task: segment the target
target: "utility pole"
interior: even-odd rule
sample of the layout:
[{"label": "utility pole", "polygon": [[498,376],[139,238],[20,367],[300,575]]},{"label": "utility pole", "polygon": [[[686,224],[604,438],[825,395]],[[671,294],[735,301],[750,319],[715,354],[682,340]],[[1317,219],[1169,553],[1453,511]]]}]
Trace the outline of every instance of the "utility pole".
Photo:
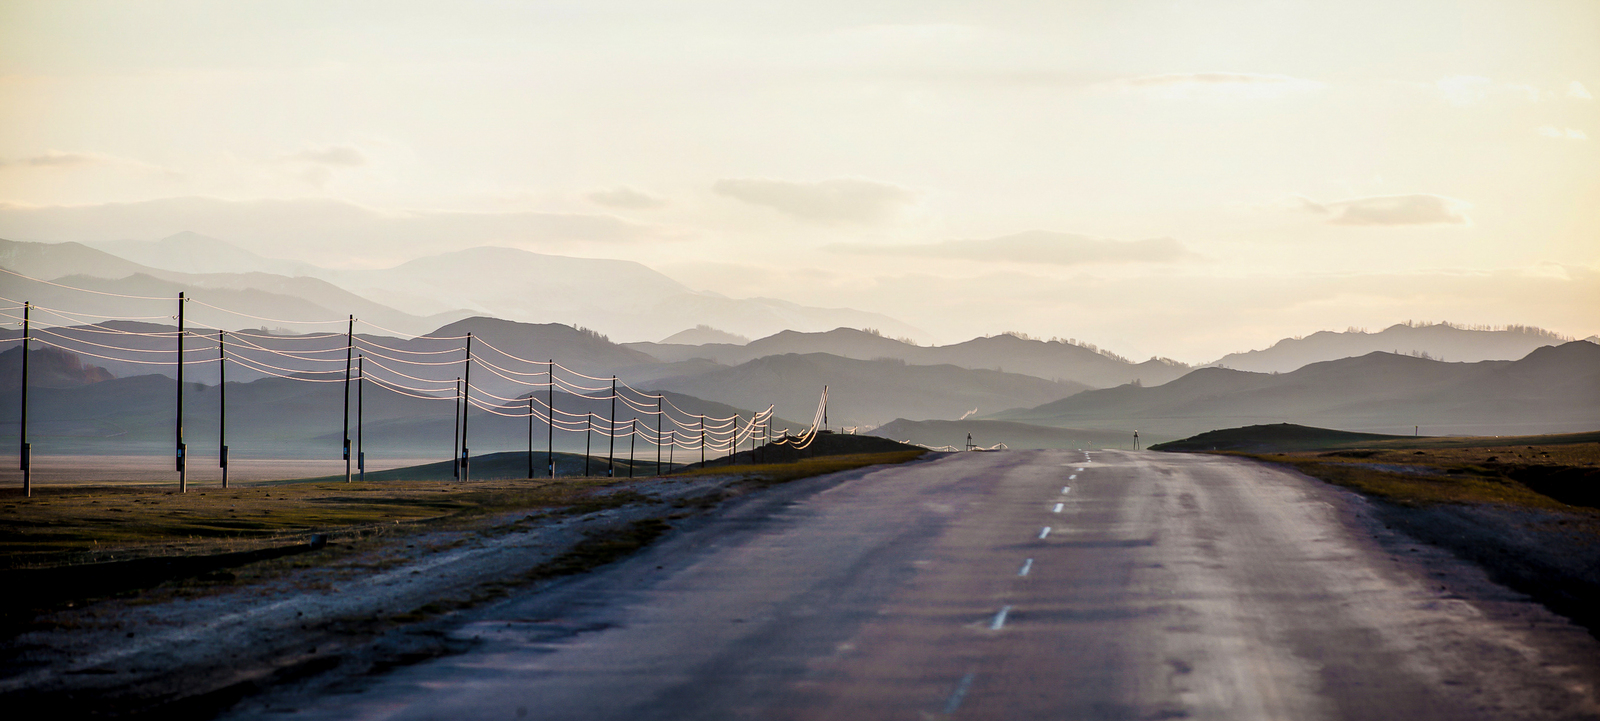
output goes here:
[{"label": "utility pole", "polygon": [[357,423],[356,444],[357,464],[360,480],[364,482],[364,449],[363,440],[364,418],[364,355],[357,355],[357,362]]},{"label": "utility pole", "polygon": [[615,477],[614,468],[615,437],[616,427],[616,407],[617,393],[616,386],[617,378],[614,374],[611,383],[610,409],[609,428],[608,434],[610,440],[608,454],[608,477]]},{"label": "utility pole", "polygon": [[468,332],[466,339],[466,346],[465,376],[463,384],[463,400],[461,421],[460,476],[463,481],[470,479],[470,452],[468,444],[468,420],[471,408],[470,399],[470,375],[472,354],[471,349],[472,333]]},{"label": "utility pole", "polygon": [[637,417],[630,418],[629,471],[628,476],[631,480],[634,477],[635,453]]},{"label": "utility pole", "polygon": [[656,454],[656,475],[660,476],[662,471],[661,460],[662,418],[662,396],[658,395],[657,399],[656,410],[657,419]]},{"label": "utility pole", "polygon": [[[668,465],[672,464],[676,443],[676,429],[669,432],[671,446],[668,447]],[[659,445],[658,448],[658,475],[660,475],[659,460]]]},{"label": "utility pole", "polygon": [[549,475],[550,479],[555,479],[555,470],[553,458],[553,439],[555,412],[553,401],[553,393],[555,385],[554,376],[554,361],[550,358],[548,368],[548,375],[549,385],[547,389],[547,405],[550,410],[547,437],[547,461],[549,469]]},{"label": "utility pole", "polygon": [[533,396],[531,392],[528,398],[528,412],[527,449],[527,477],[531,480],[534,471],[533,450],[534,403]]},{"label": "utility pole", "polygon": [[452,457],[450,461],[452,472],[452,479],[460,480],[460,437],[461,415],[461,380],[459,376],[456,380],[455,409],[455,414],[452,429],[453,440]]},{"label": "utility pole", "polygon": [[827,408],[828,400],[828,386],[825,384],[823,395],[823,430],[826,431],[828,424],[828,406]]},{"label": "utility pole", "polygon": [[184,350],[183,346],[185,293],[180,292],[179,296],[177,344],[176,397],[176,467],[179,477],[179,493],[186,493],[186,447],[183,434],[183,414]]},{"label": "utility pole", "polygon": [[586,445],[584,471],[584,477],[587,478],[590,474],[590,464],[592,441],[593,419],[594,415],[592,411],[585,414],[587,423],[586,432]]},{"label": "utility pole", "polygon": [[343,445],[343,458],[346,468],[346,483],[351,482],[351,451],[350,422],[350,387],[353,355],[353,313],[349,318],[349,323],[347,333],[347,361],[344,379]]},{"label": "utility pole", "polygon": [[225,331],[219,329],[218,334],[219,366],[219,464],[222,475],[222,486],[225,490],[229,487],[228,468],[228,447],[226,441],[226,381],[225,374],[226,368]]},{"label": "utility pole", "polygon": [[699,414],[700,438],[700,454],[701,456],[700,465],[703,469],[705,465],[706,438],[705,423],[705,418],[704,414]]},{"label": "utility pole", "polygon": [[23,488],[25,497],[31,497],[31,445],[28,441],[28,405],[30,322],[31,301],[25,302],[24,311],[22,343],[21,409],[20,428],[20,469],[23,475]]}]

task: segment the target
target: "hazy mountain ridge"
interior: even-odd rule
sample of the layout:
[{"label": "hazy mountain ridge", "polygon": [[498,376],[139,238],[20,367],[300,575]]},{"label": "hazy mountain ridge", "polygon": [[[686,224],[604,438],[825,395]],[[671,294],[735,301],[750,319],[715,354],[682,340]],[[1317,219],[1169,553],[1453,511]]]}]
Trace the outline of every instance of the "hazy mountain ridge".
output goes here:
[{"label": "hazy mountain ridge", "polygon": [[[171,452],[173,440],[176,384],[173,378],[153,374],[44,388],[30,366],[30,438],[39,454],[126,452],[147,453]],[[304,383],[274,377],[247,382],[229,381],[227,388],[229,446],[239,456],[339,457],[343,434],[344,386],[340,383]],[[413,398],[369,382],[362,391],[362,435],[366,452],[371,456],[451,458],[455,407],[448,399]],[[221,395],[215,385],[187,382],[184,400],[185,440],[191,445],[192,463],[215,463]],[[475,454],[527,448],[528,420],[475,409],[470,415],[468,444]],[[596,431],[608,429],[612,416],[611,401],[556,391],[553,405],[564,413],[594,413]],[[748,419],[752,410],[670,392],[667,399],[684,413],[723,417],[737,414]],[[558,450],[581,451],[589,439],[600,456],[608,451],[607,437],[557,429],[554,439]],[[641,431],[656,429],[656,419],[617,402],[615,427],[623,432],[635,418]],[[14,413],[0,419],[0,438],[17,439],[19,426]],[[478,400],[513,413],[525,412],[526,400],[501,402],[479,396]],[[14,383],[0,390],[0,407],[17,408],[19,391]],[[546,425],[535,419],[534,447],[545,448]],[[634,443],[639,453],[654,455],[653,447],[641,440]],[[776,427],[799,428],[802,424],[779,418]],[[352,438],[356,433],[356,410],[352,406]],[[627,452],[627,440],[620,440],[618,454]],[[535,392],[541,402],[548,397],[543,389]],[[44,352],[35,350],[31,360],[40,360]]]},{"label": "hazy mountain ridge", "polygon": [[950,446],[962,449],[970,432],[974,444],[981,447],[991,447],[1002,443],[1009,449],[1129,447],[1132,443],[1131,431],[1104,429],[1083,429],[1048,427],[1008,421],[982,420],[940,420],[912,421],[901,418],[862,433],[931,447]]},{"label": "hazy mountain ridge", "polygon": [[1142,428],[1164,437],[1180,437],[1222,426],[1282,422],[1374,432],[1402,432],[1418,424],[1428,433],[1501,434],[1587,430],[1600,426],[1600,346],[1584,341],[1537,348],[1521,360],[1450,363],[1382,352],[1312,364],[1291,373],[1269,374],[1205,367],[1164,385],[1152,387],[1125,386],[1093,391],[1032,408],[993,414],[991,418],[1060,426]]},{"label": "hazy mountain ridge", "polygon": [[[136,273],[182,282],[202,283],[192,277],[252,272],[281,276],[283,288],[306,286],[298,279],[316,279],[400,314],[451,319],[477,314],[535,323],[557,322],[592,327],[623,338],[655,338],[672,329],[711,324],[745,336],[765,335],[788,328],[818,331],[840,326],[881,327],[903,335],[920,335],[924,332],[881,314],[842,308],[817,308],[769,298],[732,299],[694,290],[642,264],[632,261],[558,256],[496,246],[482,246],[417,258],[386,269],[333,269],[308,263],[267,258],[214,238],[187,232],[154,241],[119,241],[96,243],[99,248],[127,254],[126,258],[75,243],[28,245],[75,246],[50,262],[23,256],[43,254],[9,254],[0,248],[0,263],[25,274],[52,280],[66,274],[116,278]],[[319,298],[305,298],[326,306],[328,318],[363,311]],[[88,257],[82,250],[101,252],[120,263]],[[427,329],[384,323],[413,334]],[[258,278],[252,286],[267,289]]]},{"label": "hazy mountain ridge", "polygon": [[735,365],[771,355],[821,353],[859,360],[893,359],[916,365],[946,365],[1023,374],[1045,379],[1078,382],[1090,387],[1107,387],[1137,381],[1149,384],[1161,384],[1188,372],[1188,366],[1158,359],[1135,364],[1086,347],[1063,341],[1043,341],[1010,334],[982,337],[947,346],[921,346],[852,328],[839,328],[819,333],[786,331],[742,344],[716,343],[697,345],[658,343],[625,343],[664,361],[682,361],[701,357],[726,365]]},{"label": "hazy mountain ridge", "polygon": [[316,266],[305,263],[262,256],[240,247],[193,232],[186,231],[156,240],[130,240],[90,242],[85,245],[147,267],[190,274],[268,273],[290,277],[311,275]]},{"label": "hazy mountain ridge", "polygon": [[[226,310],[191,302],[185,312],[197,324],[233,329],[257,323],[306,331],[326,330],[336,323],[323,322],[354,314],[365,320],[406,333],[423,333],[466,314],[459,311],[430,316],[415,316],[375,302],[314,277],[290,277],[266,273],[225,273],[193,274],[148,267],[78,243],[47,244],[0,240],[0,266],[30,277],[70,286],[65,288],[6,275],[4,279],[5,297],[26,296],[17,299],[83,316],[151,318],[177,315],[177,293]],[[41,310],[40,322],[55,324],[70,322],[74,316],[55,316]]]},{"label": "hazy mountain ridge", "polygon": [[744,407],[764,407],[769,403],[776,404],[779,414],[793,418],[810,418],[825,385],[830,387],[830,416],[833,426],[871,426],[899,417],[914,419],[956,418],[974,409],[1009,408],[1045,398],[1063,398],[1086,389],[1083,384],[1051,381],[1025,375],[944,365],[909,365],[897,360],[857,360],[821,353],[764,356],[727,369],[685,377],[658,381],[655,386]]},{"label": "hazy mountain ridge", "polygon": [[1535,348],[1568,342],[1574,339],[1542,329],[1526,326],[1510,326],[1497,329],[1465,327],[1448,323],[1426,324],[1400,323],[1375,333],[1352,329],[1344,331],[1319,331],[1308,336],[1284,339],[1265,349],[1230,354],[1206,365],[1256,372],[1289,372],[1313,363],[1383,351],[1447,361],[1473,362],[1485,360],[1512,360],[1524,357]]},{"label": "hazy mountain ridge", "polygon": [[[56,388],[76,387],[111,380],[114,376],[105,368],[84,363],[76,354],[54,348],[32,348],[29,357],[29,387]],[[22,368],[22,358],[20,344],[0,352],[0,388],[20,388]]]}]

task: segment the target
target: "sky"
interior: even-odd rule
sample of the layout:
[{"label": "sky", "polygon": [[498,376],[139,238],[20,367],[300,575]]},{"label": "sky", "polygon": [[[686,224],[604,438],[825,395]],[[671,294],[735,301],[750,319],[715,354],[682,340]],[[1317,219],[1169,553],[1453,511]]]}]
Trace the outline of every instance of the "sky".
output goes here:
[{"label": "sky", "polygon": [[378,267],[479,244],[641,262],[699,290],[885,313],[923,330],[922,342],[952,342],[1004,331],[1083,340],[1136,359],[1158,355],[1195,363],[1323,329],[1380,328],[1407,320],[1536,325],[1580,338],[1600,332],[1600,3],[1444,0],[1003,2],[748,2],[98,2],[0,1],[0,238],[48,242],[155,239],[189,229],[266,255],[340,267]]}]

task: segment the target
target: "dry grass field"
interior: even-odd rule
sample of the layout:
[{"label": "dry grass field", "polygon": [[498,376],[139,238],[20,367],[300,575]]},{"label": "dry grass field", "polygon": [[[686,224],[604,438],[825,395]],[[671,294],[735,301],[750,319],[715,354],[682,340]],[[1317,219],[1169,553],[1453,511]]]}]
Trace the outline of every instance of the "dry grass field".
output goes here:
[{"label": "dry grass field", "polygon": [[1390,442],[1369,447],[1324,451],[1248,454],[1265,460],[1289,464],[1309,475],[1405,506],[1438,503],[1492,503],[1511,506],[1585,513],[1600,518],[1595,502],[1600,501],[1600,442],[1504,445],[1497,441],[1476,445],[1472,439],[1439,439],[1428,443],[1405,444]]},{"label": "dry grass field", "polygon": [[[625,490],[627,479],[595,478],[561,478],[528,480],[313,482],[246,486],[237,488],[199,487],[180,495],[171,486],[133,485],[66,485],[37,487],[32,498],[24,498],[16,488],[0,490],[0,569],[71,565],[156,556],[187,556],[236,552],[305,541],[312,533],[339,537],[391,535],[414,525],[470,524],[473,518],[507,512],[580,512],[634,500]],[[877,464],[902,462],[920,455],[917,451],[807,458],[792,463],[716,466],[675,476],[739,476],[750,485],[765,485]]]}]

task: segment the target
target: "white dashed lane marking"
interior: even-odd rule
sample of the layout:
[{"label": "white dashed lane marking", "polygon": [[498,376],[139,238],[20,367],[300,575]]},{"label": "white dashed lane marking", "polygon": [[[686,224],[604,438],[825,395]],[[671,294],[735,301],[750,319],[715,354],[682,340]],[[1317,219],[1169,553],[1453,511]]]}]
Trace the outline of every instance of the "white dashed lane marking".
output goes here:
[{"label": "white dashed lane marking", "polygon": [[1048,536],[1051,531],[1051,527],[1045,525],[1040,531],[1038,537],[1040,539],[1044,539]]},{"label": "white dashed lane marking", "polygon": [[1023,577],[1027,576],[1030,572],[1033,564],[1033,559],[1029,558],[1024,560],[1024,562],[1018,572],[1018,576]]},{"label": "white dashed lane marking", "polygon": [[989,626],[990,630],[1001,630],[1012,607],[1011,605],[1006,605],[996,613]]}]

